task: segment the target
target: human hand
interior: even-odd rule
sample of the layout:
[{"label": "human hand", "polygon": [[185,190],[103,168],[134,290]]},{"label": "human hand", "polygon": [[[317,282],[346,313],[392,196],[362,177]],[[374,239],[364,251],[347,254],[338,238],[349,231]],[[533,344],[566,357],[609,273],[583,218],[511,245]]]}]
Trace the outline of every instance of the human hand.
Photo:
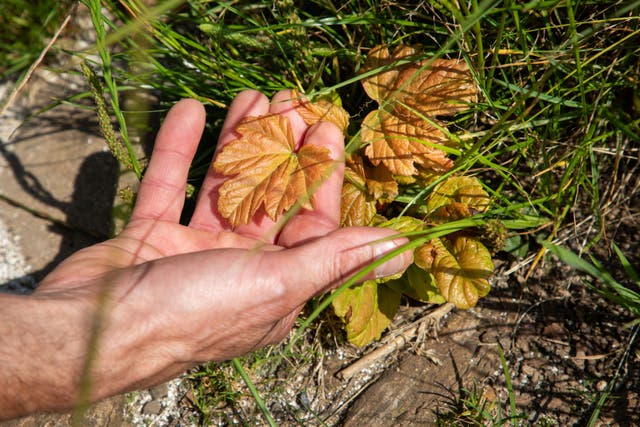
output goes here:
[{"label": "human hand", "polygon": [[[403,238],[390,239],[394,231],[376,228],[338,228],[343,170],[343,139],[340,131],[333,124],[321,123],[309,128],[293,109],[287,92],[278,93],[271,103],[260,92],[249,91],[239,94],[231,106],[216,150],[235,139],[234,130],[241,118],[277,112],[288,116],[298,143],[327,146],[336,162],[333,173],[317,190],[314,196],[316,209],[312,211],[302,209],[280,228],[260,212],[251,223],[232,230],[217,212],[217,190],[224,179],[210,169],[202,186],[194,214],[188,226],[178,224],[183,205],[188,170],[202,132],[205,118],[202,106],[194,100],[182,100],[170,111],[158,135],[151,160],[140,187],[137,202],[130,222],[118,237],[80,251],[69,258],[43,280],[36,294],[42,298],[83,301],[80,311],[85,326],[100,316],[98,346],[91,367],[94,399],[135,387],[149,386],[174,376],[199,362],[228,359],[282,339],[289,331],[300,309],[308,299],[340,284],[355,272],[406,242]],[[372,274],[379,276],[393,274],[406,268],[411,261],[411,254],[406,252],[377,268]],[[84,331],[72,346],[76,356],[87,353],[88,332]],[[80,368],[71,377],[76,388]]]}]

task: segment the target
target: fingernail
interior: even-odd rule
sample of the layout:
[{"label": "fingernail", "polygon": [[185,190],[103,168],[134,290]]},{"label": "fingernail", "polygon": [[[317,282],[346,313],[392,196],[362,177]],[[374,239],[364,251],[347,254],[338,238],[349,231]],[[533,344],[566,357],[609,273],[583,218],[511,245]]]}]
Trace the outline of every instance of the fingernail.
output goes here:
[{"label": "fingernail", "polygon": [[[408,262],[406,252],[401,252],[395,256],[374,269],[374,274],[376,278],[380,278],[400,273],[404,271],[408,266]],[[409,243],[407,239],[401,238],[403,239],[396,239],[383,241],[376,244],[374,249],[376,258],[377,260],[388,254],[396,250],[407,243]]]}]

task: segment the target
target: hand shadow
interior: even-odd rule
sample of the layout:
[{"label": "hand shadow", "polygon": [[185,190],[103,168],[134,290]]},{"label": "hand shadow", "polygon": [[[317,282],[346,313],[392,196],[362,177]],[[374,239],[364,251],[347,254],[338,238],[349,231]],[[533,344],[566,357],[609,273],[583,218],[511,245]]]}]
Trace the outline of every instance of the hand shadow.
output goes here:
[{"label": "hand shadow", "polygon": [[17,157],[3,149],[3,154],[25,191],[41,201],[61,209],[66,216],[63,224],[51,223],[49,230],[63,237],[57,252],[43,268],[0,285],[0,291],[4,292],[25,294],[34,291],[39,282],[63,260],[78,250],[107,239],[112,235],[113,221],[112,210],[118,182],[119,164],[110,152],[99,152],[89,155],[83,162],[74,181],[74,189],[71,202],[65,202],[55,199],[42,185],[37,179],[26,171]]}]

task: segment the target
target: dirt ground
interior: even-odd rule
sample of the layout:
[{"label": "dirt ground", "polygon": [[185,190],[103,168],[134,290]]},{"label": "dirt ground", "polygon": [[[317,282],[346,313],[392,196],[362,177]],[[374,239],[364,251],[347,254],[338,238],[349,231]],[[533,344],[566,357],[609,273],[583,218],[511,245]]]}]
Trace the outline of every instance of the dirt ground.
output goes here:
[{"label": "dirt ground", "polygon": [[[552,260],[535,268],[531,276],[524,280],[532,260],[513,259],[503,254],[498,256],[492,292],[472,310],[451,312],[439,322],[437,338],[431,333],[403,346],[366,372],[341,381],[332,374],[374,350],[379,344],[357,351],[347,348],[340,358],[336,348],[324,358],[325,382],[315,386],[338,389],[349,383],[350,395],[333,394],[331,400],[316,391],[310,391],[312,405],[320,415],[330,416],[331,423],[348,426],[379,425],[434,425],[436,417],[453,425],[472,424],[469,400],[478,399],[477,405],[496,418],[509,416],[509,387],[513,388],[517,414],[523,414],[523,423],[537,425],[585,425],[603,392],[610,392],[596,425],[627,426],[640,425],[640,354],[635,328],[623,327],[632,318],[620,308],[599,298],[583,284],[585,277]],[[3,136],[0,147],[0,219],[18,240],[32,277],[37,281],[70,253],[107,237],[112,229],[112,213],[121,176],[117,164],[106,150],[92,114],[63,106],[27,122],[9,136]],[[132,414],[124,396],[115,397],[90,408],[81,425],[114,426],[135,424],[133,415],[143,415],[157,425],[195,425],[187,389],[160,387],[148,393],[139,414]],[[44,71],[37,73],[18,102],[2,120],[17,120],[81,83]],[[632,203],[608,215],[609,238],[622,243],[623,249],[637,266],[640,253],[639,198],[630,196]],[[0,424],[4,426],[70,425],[70,414],[37,416]],[[406,321],[396,323],[396,330],[426,314],[425,309],[406,306]],[[586,227],[573,227],[565,232],[570,247],[586,237]],[[603,259],[611,259],[609,267],[618,276],[622,270],[603,248],[596,253]],[[183,407],[167,416],[166,397],[172,393],[174,403]],[[505,358],[508,377],[501,362],[501,350]],[[283,425],[293,423],[283,419]]]}]

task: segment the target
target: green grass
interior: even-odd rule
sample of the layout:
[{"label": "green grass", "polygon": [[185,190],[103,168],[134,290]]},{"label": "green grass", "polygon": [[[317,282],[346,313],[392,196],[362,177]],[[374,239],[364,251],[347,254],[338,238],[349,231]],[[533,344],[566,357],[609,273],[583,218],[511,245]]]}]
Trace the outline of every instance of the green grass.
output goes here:
[{"label": "green grass", "polygon": [[54,34],[70,9],[71,1],[43,0],[35,2],[24,0],[4,0],[0,9],[0,54],[0,80],[19,77],[38,57],[46,44],[46,39]]},{"label": "green grass", "polygon": [[[337,93],[351,116],[348,145],[357,147],[359,122],[375,107],[362,90],[360,73],[365,55],[377,44],[419,44],[426,57],[464,58],[471,66],[482,95],[470,111],[456,115],[448,130],[461,139],[454,171],[481,177],[494,202],[490,211],[466,225],[482,227],[488,220],[501,220],[511,232],[511,237],[540,250],[534,265],[545,252],[535,241],[552,242],[562,235],[582,234],[581,244],[587,248],[601,241],[617,206],[629,204],[633,196],[633,180],[625,179],[632,174],[640,140],[640,21],[637,1],[486,1],[452,2],[445,0],[405,3],[366,0],[343,2],[317,0],[312,2],[280,1],[226,2],[180,1],[166,2],[148,11],[137,1],[104,2],[111,15],[103,15],[96,0],[86,0],[95,23],[106,23],[108,29],[98,31],[97,56],[85,56],[90,66],[104,77],[107,98],[135,171],[140,174],[144,164],[126,137],[138,112],[126,108],[127,100],[142,90],[157,95],[157,104],[146,108],[164,110],[182,97],[194,97],[207,105],[209,119],[201,150],[191,172],[189,181],[197,189],[208,166],[215,139],[229,104],[238,92],[251,87],[272,95],[278,90],[294,88],[311,95]],[[400,211],[423,190],[407,185],[398,199]],[[331,301],[324,298],[301,324],[307,328]],[[440,232],[452,231],[449,224],[419,237],[425,239]],[[505,411],[513,413],[516,404],[511,400]]]}]

